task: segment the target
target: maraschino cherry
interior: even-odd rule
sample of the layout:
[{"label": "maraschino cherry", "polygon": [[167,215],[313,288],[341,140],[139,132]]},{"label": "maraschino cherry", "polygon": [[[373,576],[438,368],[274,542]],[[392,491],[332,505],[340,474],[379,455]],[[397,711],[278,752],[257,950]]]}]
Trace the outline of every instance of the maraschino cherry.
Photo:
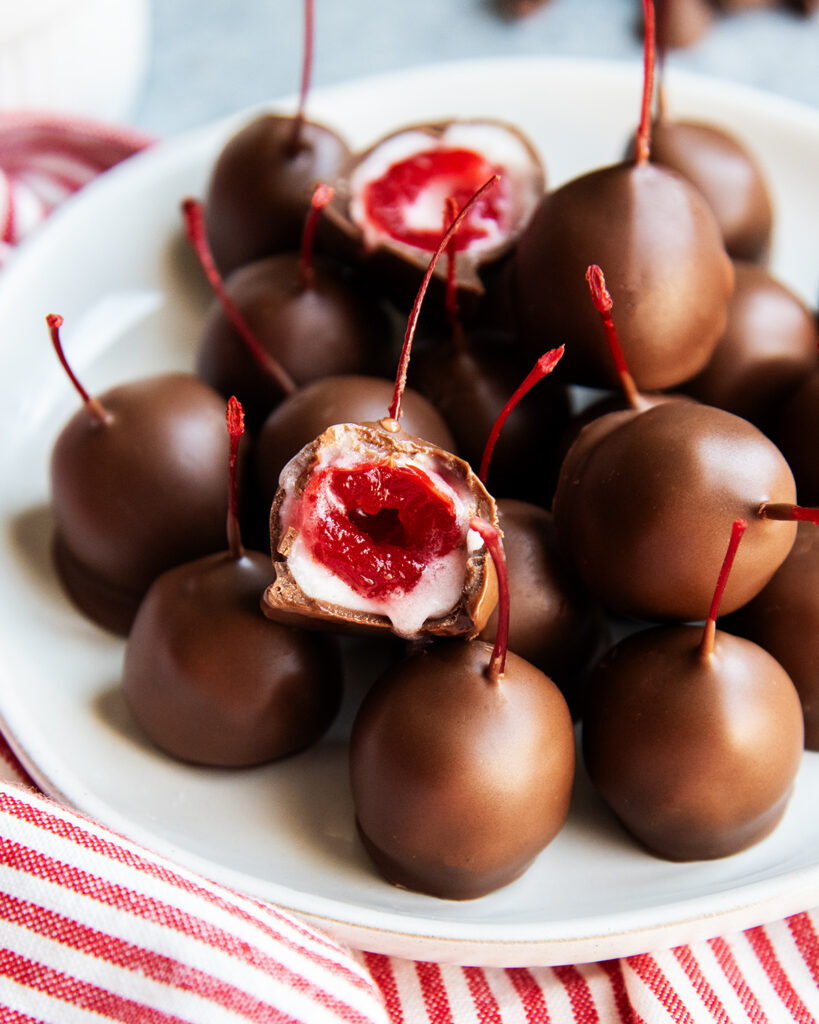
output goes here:
[{"label": "maraschino cherry", "polygon": [[95,622],[117,633],[127,633],[141,599],[155,578],[172,566],[220,549],[223,543],[227,499],[223,472],[229,446],[223,425],[223,401],[213,389],[193,375],[167,374],[120,385],[95,398],[89,396],[68,366],[60,340],[61,316],[49,316],[47,320],[55,349],[83,403],[58,436],[51,456],[51,484],[55,526],[55,559],[60,578],[74,603]]},{"label": "maraschino cherry", "polygon": [[336,640],[328,634],[317,636],[267,621],[259,608],[260,596],[273,577],[269,557],[243,548],[237,512],[236,456],[243,429],[243,409],[234,397],[228,406],[230,497],[227,525],[228,550],[168,570],[154,582],[141,605],[127,643],[123,674],[123,693],[133,716],[152,740],[167,753],[182,760],[221,767],[250,766],[289,755],[315,742],[331,723],[339,707],[342,687],[341,659]]},{"label": "maraschino cherry", "polygon": [[567,816],[574,772],[574,743],[571,717],[562,694],[546,675],[506,649],[509,607],[502,548],[496,528],[474,519],[470,527],[481,534],[495,561],[500,591],[500,624],[494,648],[480,641],[436,641],[387,671],[368,692],[354,722],[350,743],[351,783],[359,833],[378,870],[393,884],[446,899],[474,899],[517,879],[561,828]]},{"label": "maraschino cherry", "polygon": [[590,681],[583,727],[583,752],[590,779],[629,832],[655,854],[673,860],[717,859],[740,851],[768,836],[782,817],[800,764],[803,744],[802,714],[796,690],[784,669],[758,645],[715,629],[718,606],[745,523],[736,521],[705,626],[674,625],[637,632],[619,643],[600,662]]}]

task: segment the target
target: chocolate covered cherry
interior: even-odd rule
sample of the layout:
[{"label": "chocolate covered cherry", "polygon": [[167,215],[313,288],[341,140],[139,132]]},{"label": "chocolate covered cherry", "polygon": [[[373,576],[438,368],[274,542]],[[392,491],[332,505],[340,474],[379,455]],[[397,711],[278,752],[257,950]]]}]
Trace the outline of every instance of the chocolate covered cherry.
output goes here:
[{"label": "chocolate covered cherry", "polygon": [[[474,899],[511,882],[520,875],[563,826],[568,810],[574,771],[574,744],[571,717],[560,691],[541,671],[505,649],[505,628],[495,649],[480,641],[440,641],[412,655],[382,676],[367,694],[354,723],[350,743],[351,782],[359,833],[378,870],[393,884],[446,899]],[[508,602],[504,598],[503,618],[508,617]]]},{"label": "chocolate covered cherry", "polygon": [[[172,756],[189,762],[226,767],[254,765],[291,754],[315,742],[331,723],[339,707],[342,684],[341,660],[336,640],[328,635],[317,636],[267,621],[259,607],[260,598],[273,575],[269,557],[242,548],[235,511],[235,474],[231,474],[232,507],[228,527],[229,549],[168,570],[153,583],[139,609],[126,648],[123,675],[123,693],[134,718],[157,745]],[[228,412],[232,440],[238,445],[240,408],[236,402]]]},{"label": "chocolate covered cherry", "polygon": [[590,681],[583,726],[583,754],[591,781],[628,830],[652,852],[671,860],[699,860],[726,856],[743,850],[767,836],[782,818],[801,759],[803,736],[802,714],[796,690],[784,669],[758,645],[713,628],[717,612],[713,607],[706,626],[661,626],[639,632],[620,642],[599,664]]},{"label": "chocolate covered cherry", "polygon": [[[91,400],[83,390],[84,404],[65,425],[56,442],[51,457],[51,487],[55,526],[55,560],[63,584],[76,605],[97,623],[117,633],[127,633],[139,603],[155,577],[172,566],[222,548],[227,504],[224,469],[228,453],[223,400],[212,388],[191,375],[169,374],[120,385]],[[56,347],[61,317],[48,318]]]},{"label": "chocolate covered cherry", "polygon": [[[337,190],[326,214],[326,246],[332,245],[344,258],[366,262],[368,273],[392,299],[408,308],[440,239],[445,200],[452,197],[459,207],[493,174],[501,176],[497,186],[472,207],[456,238],[455,280],[460,296],[475,299],[485,291],[480,272],[510,251],[544,191],[544,169],[533,146],[518,129],[504,122],[489,120],[461,120],[406,127],[387,136],[364,152],[350,159],[336,182]],[[444,272],[438,272],[436,293],[430,297],[436,306],[443,295]]]},{"label": "chocolate covered cherry", "polygon": [[735,262],[736,286],[730,303],[726,328],[705,368],[696,376],[682,386],[682,390],[704,403],[721,408],[747,419],[771,436],[782,414],[782,407],[808,373],[817,366],[817,332],[813,314],[793,292],[762,268],[750,263]]},{"label": "chocolate covered cherry", "polygon": [[607,270],[609,288],[620,312],[620,330],[630,369],[639,389],[650,390],[672,387],[697,373],[706,363],[726,325],[728,300],[733,289],[733,270],[712,211],[697,190],[680,175],[649,161],[649,110],[653,64],[653,32],[646,31],[647,54],[642,117],[635,160],[596,170],[574,179],[544,197],[517,244],[514,259],[515,288],[521,337],[534,357],[549,343],[567,346],[560,372],[571,382],[592,386],[615,386],[616,380],[604,349],[599,346],[599,325],[585,293],[584,276],[587,266],[597,262]]},{"label": "chocolate covered cherry", "polygon": [[816,445],[816,439],[819,434],[819,367],[807,375],[786,402],[776,436],[779,444],[791,467],[795,477],[800,501],[807,504],[819,504],[819,452]]},{"label": "chocolate covered cherry", "polygon": [[350,152],[347,144],[334,129],[305,119],[304,113],[312,68],[313,36],[313,0],[304,0],[305,27],[301,86],[298,110],[294,117],[266,113],[254,119],[231,137],[220,153],[212,170],[207,190],[206,205],[207,235],[221,273],[227,274],[238,267],[276,252],[297,249],[314,187],[319,182],[333,181]]}]

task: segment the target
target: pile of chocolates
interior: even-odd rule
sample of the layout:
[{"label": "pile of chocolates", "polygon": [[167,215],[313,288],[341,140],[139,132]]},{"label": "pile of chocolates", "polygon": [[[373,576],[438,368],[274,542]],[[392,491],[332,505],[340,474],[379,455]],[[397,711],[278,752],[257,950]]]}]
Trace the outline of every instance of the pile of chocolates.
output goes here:
[{"label": "pile of chocolates", "polygon": [[94,399],[73,376],[62,348],[59,317],[48,318],[54,344],[83,401],[54,448],[52,466],[56,569],[80,611],[127,639],[122,690],[135,720],[167,755],[197,764],[236,768],[288,756],[319,740],[339,710],[343,671],[340,638],[397,636],[392,664],[364,697],[349,738],[351,784],[360,838],[382,876],[397,885],[446,899],[473,899],[515,880],[561,829],[570,810],[578,720],[586,769],[604,801],[639,843],[662,858],[692,860],[727,856],[763,839],[783,815],[805,745],[819,750],[819,550],[815,432],[819,393],[816,315],[764,268],[773,217],[765,182],[751,154],[712,126],[676,122],[653,110],[653,7],[646,2],[646,83],[639,127],[625,159],[548,190],[539,154],[515,126],[490,120],[409,125],[356,154],[331,130],[298,114],[259,117],[233,136],[217,159],[204,201],[184,200],[184,225],[216,294],[200,343],[197,373],[123,384]]}]

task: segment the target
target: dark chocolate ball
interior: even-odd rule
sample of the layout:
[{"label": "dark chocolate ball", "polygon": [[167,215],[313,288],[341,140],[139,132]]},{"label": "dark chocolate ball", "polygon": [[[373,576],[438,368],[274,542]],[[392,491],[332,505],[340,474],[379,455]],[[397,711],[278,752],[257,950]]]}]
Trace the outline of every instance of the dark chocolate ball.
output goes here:
[{"label": "dark chocolate ball", "polygon": [[[497,418],[510,398],[532,368],[532,361],[527,358],[514,338],[491,332],[469,332],[461,345],[453,342],[431,343],[414,351],[410,374],[412,385],[436,407],[451,430],[459,454],[479,472],[485,446]],[[490,464],[487,485],[492,493],[531,501],[545,506],[550,505],[559,467],[557,442],[568,426],[570,414],[569,400],[565,387],[551,379],[540,381],[517,405],[503,425]]]},{"label": "dark chocolate ball", "polygon": [[757,514],[763,502],[795,502],[794,479],[781,453],[755,426],[727,412],[692,402],[670,401],[641,412],[610,413],[586,426],[565,458],[554,502],[555,524],[563,544],[586,585],[612,611],[641,619],[703,620],[709,611],[715,580],[724,556],[724,545],[734,519],[745,518],[749,526],[722,600],[725,613],[747,602],[764,586],[787,555],[796,534],[795,523],[769,521]]},{"label": "dark chocolate ball", "polygon": [[679,172],[701,192],[716,216],[727,252],[735,259],[756,260],[766,255],[770,240],[773,218],[772,204],[765,179],[756,159],[735,137],[717,127],[701,123],[662,118],[652,126],[651,145],[651,159],[655,163]]},{"label": "dark chocolate ball", "polygon": [[594,171],[571,181],[544,198],[517,244],[514,265],[520,331],[533,359],[551,345],[566,344],[566,353],[556,373],[574,383],[615,388],[618,382],[598,314],[590,298],[585,273],[590,264],[600,265],[613,300],[620,340],[632,375],[641,391],[672,387],[694,375],[706,364],[727,322],[727,306],[733,287],[733,269],[724,248],[714,214],[694,187],[678,174],[652,164],[625,163]]},{"label": "dark chocolate ball", "polygon": [[[282,366],[297,386],[322,376],[371,371],[394,366],[391,322],[381,304],[343,279],[340,269],[320,258],[313,263],[312,284],[305,286],[301,276],[299,254],[283,253],[238,268],[226,281],[226,291],[259,344]],[[217,299],[213,305],[202,336],[198,360],[198,374],[224,396],[236,395],[242,402],[249,425],[257,428],[285,395],[259,365]]]},{"label": "dark chocolate ball", "polygon": [[800,523],[792,550],[765,588],[751,601],[723,622],[724,628],[756,642],[776,658],[791,677],[799,695],[805,719],[805,744],[808,749],[819,750],[819,530],[813,523]]},{"label": "dark chocolate ball", "polygon": [[336,640],[328,634],[308,636],[298,630],[266,620],[260,608],[261,595],[274,576],[269,558],[254,551],[237,558],[224,552],[170,569],[155,581],[140,607],[127,644],[123,675],[124,696],[134,717],[155,744],[173,756],[186,761],[224,767],[248,766],[292,754],[316,741],[331,723],[340,705],[342,683],[341,662]]},{"label": "dark chocolate ball", "polygon": [[779,420],[784,403],[809,372],[817,366],[817,332],[813,314],[795,294],[764,269],[751,263],[736,262],[736,287],[730,303],[726,329],[704,370],[682,386],[682,390],[703,403],[719,407],[751,421],[766,433],[771,434]]},{"label": "dark chocolate ball", "polygon": [[191,375],[169,374],[115,387],[98,398],[110,417],[102,424],[84,407],[76,412],[58,437],[51,457],[51,482],[56,534],[55,551],[58,570],[68,593],[81,610],[98,623],[120,634],[127,632],[141,598],[156,577],[170,567],[224,548],[228,497],[226,480],[229,454],[224,401],[212,388]]},{"label": "dark chocolate ball", "polygon": [[350,748],[352,790],[360,834],[379,871],[392,883],[446,899],[477,898],[516,879],[560,830],[567,815],[574,771],[574,743],[571,717],[560,691],[543,673],[510,653],[505,674],[494,684],[485,675],[493,648],[479,641],[440,643],[413,655],[381,677],[364,700],[353,727]]},{"label": "dark chocolate ball", "polygon": [[[337,423],[356,422],[377,422],[385,417],[392,399],[394,384],[389,381],[367,376],[345,375],[313,381],[292,395],[271,413],[260,432],[256,450],[256,467],[262,504],[267,512],[278,485],[279,474],[287,462],[328,427]],[[402,399],[402,426],[407,433],[421,438],[449,451],[455,450],[453,438],[442,417],[428,401],[408,388]]]},{"label": "dark chocolate ball", "polygon": [[696,860],[723,857],[743,850],[770,834],[784,812],[801,759],[803,740],[802,716],[796,691],[785,670],[759,646],[718,630],[713,657],[704,660],[699,654],[702,627],[668,626],[645,630],[623,640],[604,657],[591,678],[583,722],[583,754],[590,778],[602,796],[629,831],[652,852],[670,860]]},{"label": "dark chocolate ball", "polygon": [[800,502],[805,505],[819,506],[819,452],[815,441],[819,433],[819,368],[806,377],[786,403],[776,436],[779,446],[787,459],[795,477]]},{"label": "dark chocolate ball", "polygon": [[254,119],[230,139],[215,162],[208,185],[205,211],[207,236],[217,264],[223,275],[242,265],[277,252],[298,249],[314,187],[318,183],[332,183],[349,153],[347,145],[335,131],[310,121],[302,121],[298,135],[294,136],[295,118],[269,114]]},{"label": "dark chocolate ball", "polygon": [[[578,710],[582,684],[594,661],[609,644],[608,628],[600,605],[583,586],[561,550],[551,513],[532,504],[515,500],[501,499],[497,504],[507,562],[510,598],[509,648],[542,670],[559,685],[573,711]],[[494,643],[497,627],[497,610],[479,636],[484,640]]]}]

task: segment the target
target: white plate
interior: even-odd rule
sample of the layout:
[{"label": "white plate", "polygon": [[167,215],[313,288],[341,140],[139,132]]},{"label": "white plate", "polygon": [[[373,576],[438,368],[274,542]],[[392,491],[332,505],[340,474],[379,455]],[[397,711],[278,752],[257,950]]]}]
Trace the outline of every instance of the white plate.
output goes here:
[{"label": "white plate", "polygon": [[[171,366],[190,366],[207,299],[179,233],[178,203],[185,194],[201,194],[213,155],[246,115],[157,148],[121,166],[65,206],[0,279],[3,374],[0,383],[2,548],[0,552],[0,712],[5,730],[43,789],[116,829],[218,880],[306,915],[357,947],[419,958],[489,965],[554,964],[602,959],[672,945],[760,923],[819,904],[819,754],[807,754],[787,816],[771,838],[741,855],[713,863],[669,864],[639,851],[604,812],[581,775],[568,825],[520,881],[477,902],[451,903],[400,891],[378,878],[356,840],[347,783],[344,724],[364,685],[352,686],[345,718],[317,748],[284,763],[241,772],[199,770],[172,762],[150,748],[131,726],[117,690],[123,645],[84,621],[65,601],[50,569],[47,464],[51,442],[77,404],[50,350],[43,316],[58,311],[66,317],[65,338],[76,369],[91,390]],[[618,157],[638,115],[641,68],[579,61],[513,60],[431,67],[332,88],[312,97],[310,115],[336,125],[359,147],[401,123],[451,115],[495,115],[518,123],[542,150],[553,183]],[[819,274],[819,114],[743,89],[681,75],[668,80],[671,108],[729,126],[755,149],[772,181],[777,215],[772,267],[811,302]]]}]

